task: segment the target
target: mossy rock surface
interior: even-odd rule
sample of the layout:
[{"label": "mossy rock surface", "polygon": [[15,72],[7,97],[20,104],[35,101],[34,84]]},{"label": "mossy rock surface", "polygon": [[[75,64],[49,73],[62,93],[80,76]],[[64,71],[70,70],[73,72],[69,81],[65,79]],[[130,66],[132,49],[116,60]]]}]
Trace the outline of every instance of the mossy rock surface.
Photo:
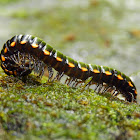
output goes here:
[{"label": "mossy rock surface", "polygon": [[0,114],[1,136],[2,137],[17,139],[70,139],[126,139],[132,138],[137,139],[140,135],[140,107],[138,104],[125,102],[113,97],[108,94],[103,95],[94,93],[92,89],[88,90],[82,90],[79,88],[72,88],[60,83],[56,82],[50,83],[43,83],[47,78],[43,77],[42,80],[38,80],[36,76],[32,75],[27,78],[24,82],[16,78],[3,75],[0,79],[1,83],[0,94]]}]

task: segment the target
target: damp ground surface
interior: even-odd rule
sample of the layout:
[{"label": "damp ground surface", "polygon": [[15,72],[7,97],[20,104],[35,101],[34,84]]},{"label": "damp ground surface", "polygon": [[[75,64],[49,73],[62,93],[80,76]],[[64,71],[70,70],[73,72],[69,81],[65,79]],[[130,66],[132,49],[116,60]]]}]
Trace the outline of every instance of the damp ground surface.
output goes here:
[{"label": "damp ground surface", "polygon": [[[117,69],[123,72],[133,80],[138,90],[138,95],[140,92],[140,54],[140,27],[139,23],[140,19],[140,1],[138,0],[130,1],[132,0],[119,0],[117,1],[111,0],[44,0],[24,1],[16,0],[0,0],[0,49],[6,41],[16,34],[30,34],[39,37],[56,49],[74,59],[82,62],[94,64],[103,65]],[[113,98],[108,94],[103,95],[94,93],[93,90],[84,90],[72,88],[60,83],[46,83],[47,79],[45,76],[40,80],[33,74],[24,82],[13,77],[7,77],[1,69],[0,74],[0,105],[0,137],[10,139],[78,139],[139,139],[140,135],[140,110],[139,104],[129,103]],[[138,103],[140,102],[139,95],[138,97]]]},{"label": "damp ground surface", "polygon": [[110,96],[112,95],[106,94],[104,95],[95,93],[91,90],[81,90],[81,88],[72,88],[60,83],[55,82],[51,83],[45,83],[46,79],[47,78],[43,77],[42,82],[31,74],[25,82],[20,80],[13,77],[6,77],[1,75],[0,102],[0,138],[13,139],[62,139],[87,139],[91,140],[96,139],[109,139],[113,140],[120,139],[136,139],[140,138],[140,105],[133,103],[129,103]]}]

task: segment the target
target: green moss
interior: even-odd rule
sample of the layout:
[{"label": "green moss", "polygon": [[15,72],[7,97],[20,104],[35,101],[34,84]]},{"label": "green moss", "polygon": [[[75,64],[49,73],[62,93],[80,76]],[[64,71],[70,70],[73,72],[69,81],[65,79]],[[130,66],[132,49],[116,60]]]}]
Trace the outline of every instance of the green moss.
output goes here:
[{"label": "green moss", "polygon": [[112,98],[109,94],[104,95],[96,94],[91,90],[87,90],[75,89],[62,84],[57,82],[49,83],[40,82],[33,76],[29,76],[25,83],[13,77],[7,77],[3,76],[1,79],[1,85],[0,104],[1,108],[0,113],[0,123],[5,135],[6,132],[8,136],[13,135],[19,136],[19,138],[28,138],[33,137],[55,139],[99,139],[103,138],[110,139],[115,139],[118,137],[123,137],[127,138],[140,136],[139,129],[140,131],[140,123],[139,114],[140,112],[139,105],[134,103],[129,103]]}]

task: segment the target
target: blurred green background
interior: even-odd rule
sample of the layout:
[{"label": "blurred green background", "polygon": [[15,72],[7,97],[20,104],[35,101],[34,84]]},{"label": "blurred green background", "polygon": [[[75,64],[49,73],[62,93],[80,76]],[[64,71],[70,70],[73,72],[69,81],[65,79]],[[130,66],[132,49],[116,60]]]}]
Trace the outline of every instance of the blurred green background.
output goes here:
[{"label": "blurred green background", "polygon": [[[138,90],[138,95],[140,92],[140,0],[22,0],[0,0],[0,49],[2,48],[4,43],[13,36],[19,34],[30,34],[42,38],[46,42],[56,49],[74,59],[80,61],[87,63],[102,65],[114,68],[122,72],[131,77],[135,84]],[[138,100],[140,101],[140,96],[138,96]]]}]

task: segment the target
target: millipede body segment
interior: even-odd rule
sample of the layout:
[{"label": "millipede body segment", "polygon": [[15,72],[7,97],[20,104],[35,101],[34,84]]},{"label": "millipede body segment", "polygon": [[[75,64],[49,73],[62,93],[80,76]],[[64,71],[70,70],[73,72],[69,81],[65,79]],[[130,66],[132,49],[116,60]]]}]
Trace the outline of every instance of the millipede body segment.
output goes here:
[{"label": "millipede body segment", "polygon": [[[105,92],[111,92],[113,96],[117,96],[118,94],[122,94],[128,102],[136,102],[137,95],[137,91],[135,86],[131,79],[123,73],[115,69],[104,66],[94,65],[90,64],[86,64],[81,62],[76,61],[73,59],[64,55],[47,44],[42,40],[38,38],[31,35],[16,35],[9,40],[5,43],[1,52],[1,66],[5,73],[9,75],[18,76],[20,77],[25,76],[29,74],[33,71],[37,73],[41,77],[44,73],[44,68],[46,67],[48,68],[49,76],[48,80],[60,80],[63,76],[64,74],[70,77],[66,79],[65,83],[74,87],[75,87],[79,84],[84,83],[87,85],[97,84],[96,85],[95,91],[104,93]],[[56,76],[53,79],[53,71],[53,67],[57,72]]]}]

